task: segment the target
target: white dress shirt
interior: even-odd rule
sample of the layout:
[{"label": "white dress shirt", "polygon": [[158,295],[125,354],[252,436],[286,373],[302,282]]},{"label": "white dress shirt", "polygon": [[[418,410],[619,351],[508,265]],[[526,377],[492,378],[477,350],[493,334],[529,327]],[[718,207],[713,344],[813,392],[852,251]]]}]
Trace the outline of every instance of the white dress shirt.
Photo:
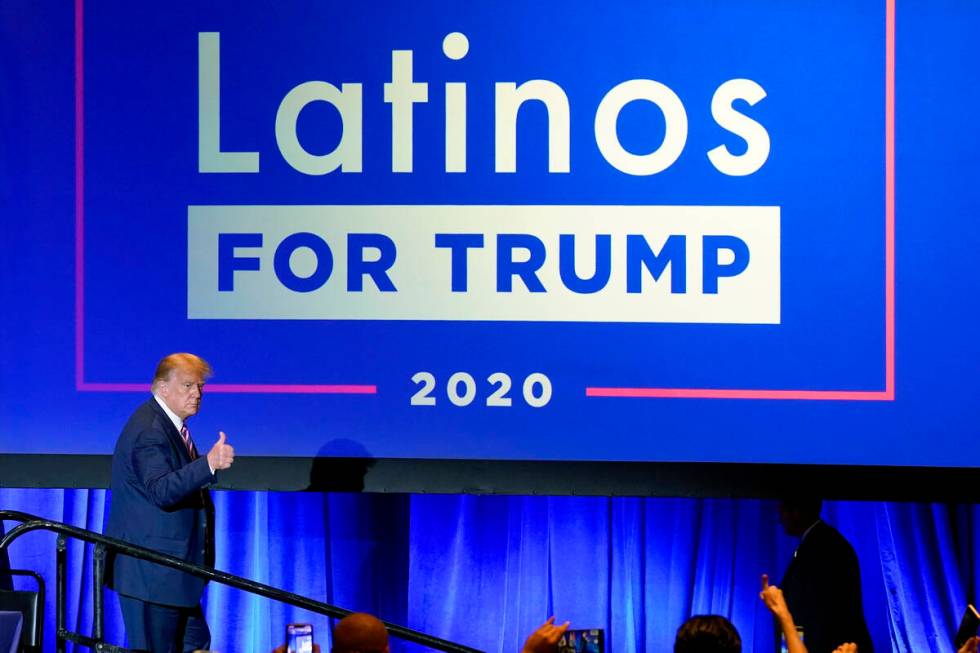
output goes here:
[{"label": "white dress shirt", "polygon": [[[178,433],[180,433],[184,426],[184,420],[182,419],[171,410],[160,396],[153,394],[154,398],[161,407],[177,429]],[[210,460],[208,460],[209,469],[212,475],[214,475],[215,471],[211,465]]]}]

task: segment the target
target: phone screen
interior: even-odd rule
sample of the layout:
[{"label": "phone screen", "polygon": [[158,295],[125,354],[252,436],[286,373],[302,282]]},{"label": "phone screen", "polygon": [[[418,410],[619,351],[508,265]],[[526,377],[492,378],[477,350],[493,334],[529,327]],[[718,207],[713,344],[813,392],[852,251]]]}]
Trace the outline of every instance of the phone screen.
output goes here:
[{"label": "phone screen", "polygon": [[312,624],[304,624],[295,623],[287,625],[287,653],[313,653],[313,628]]}]

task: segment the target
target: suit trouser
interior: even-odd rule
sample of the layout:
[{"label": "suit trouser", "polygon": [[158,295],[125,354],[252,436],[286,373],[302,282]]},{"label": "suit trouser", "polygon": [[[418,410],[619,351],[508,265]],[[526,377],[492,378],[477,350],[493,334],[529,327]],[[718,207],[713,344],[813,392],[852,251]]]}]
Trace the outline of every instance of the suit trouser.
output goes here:
[{"label": "suit trouser", "polygon": [[189,607],[170,606],[148,602],[139,599],[117,594],[122,612],[128,643],[128,648],[155,653],[190,653],[198,649],[207,650],[210,646],[210,632],[200,605]]}]

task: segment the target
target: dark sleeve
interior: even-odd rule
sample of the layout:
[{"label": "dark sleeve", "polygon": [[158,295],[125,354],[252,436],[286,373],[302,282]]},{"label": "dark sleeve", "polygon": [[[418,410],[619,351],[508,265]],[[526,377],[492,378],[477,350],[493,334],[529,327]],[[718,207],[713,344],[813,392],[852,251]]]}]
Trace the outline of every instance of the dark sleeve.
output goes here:
[{"label": "dark sleeve", "polygon": [[823,606],[820,617],[823,629],[827,636],[828,653],[835,647],[846,642],[855,642],[863,646],[867,631],[864,625],[859,563],[856,554],[847,542],[842,539],[834,542],[820,571],[818,581],[821,585],[819,606]]},{"label": "dark sleeve", "polygon": [[842,571],[840,583],[845,590],[840,597],[841,603],[841,617],[845,630],[844,634],[846,641],[855,642],[864,647],[862,651],[868,649],[864,644],[864,640],[867,636],[867,627],[864,619],[860,569],[858,558],[852,548],[848,546],[842,557],[841,567]]},{"label": "dark sleeve", "polygon": [[135,475],[145,490],[146,494],[155,505],[164,510],[172,508],[186,497],[195,492],[214,480],[205,455],[182,467],[178,467],[178,462],[174,458],[170,441],[164,433],[153,429],[140,432],[136,439],[132,451],[132,465]]}]

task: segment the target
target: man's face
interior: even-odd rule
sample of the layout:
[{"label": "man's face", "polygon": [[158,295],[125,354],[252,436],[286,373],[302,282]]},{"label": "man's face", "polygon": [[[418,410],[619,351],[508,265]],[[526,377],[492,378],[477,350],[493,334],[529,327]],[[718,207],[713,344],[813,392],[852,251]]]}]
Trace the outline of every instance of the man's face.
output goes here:
[{"label": "man's face", "polygon": [[159,394],[171,411],[184,420],[198,412],[203,392],[204,380],[200,375],[192,371],[176,368],[167,380],[159,386]]}]

